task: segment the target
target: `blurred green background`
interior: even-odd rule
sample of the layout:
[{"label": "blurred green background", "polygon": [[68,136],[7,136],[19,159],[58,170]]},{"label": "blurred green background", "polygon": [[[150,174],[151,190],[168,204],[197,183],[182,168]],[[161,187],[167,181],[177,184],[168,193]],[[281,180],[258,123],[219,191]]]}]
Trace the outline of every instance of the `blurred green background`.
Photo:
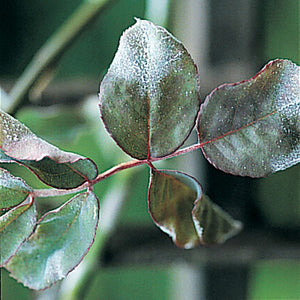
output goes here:
[{"label": "blurred green background", "polygon": [[[170,239],[158,230],[152,222],[148,213],[147,202],[148,171],[145,167],[138,168],[133,172],[118,174],[96,186],[96,192],[101,202],[110,196],[110,191],[127,183],[123,190],[126,200],[113,233],[99,260],[99,271],[87,287],[84,299],[179,299],[229,299],[299,299],[300,264],[295,258],[299,233],[300,167],[296,166],[263,179],[255,180],[228,175],[216,170],[200,158],[200,152],[183,158],[165,162],[163,166],[182,169],[199,178],[209,196],[236,218],[244,222],[245,230],[236,238],[217,249],[201,248],[189,251],[175,249]],[[275,58],[288,58],[299,64],[299,18],[300,1],[294,0],[247,0],[243,1],[233,0],[169,0],[115,0],[93,24],[65,53],[58,65],[55,78],[34,105],[23,107],[16,116],[37,134],[65,150],[77,152],[93,159],[102,171],[128,159],[107,136],[99,117],[96,97],[99,83],[113,58],[120,36],[124,30],[135,22],[134,17],[145,18],[163,25],[184,43],[198,64],[202,83],[202,98],[220,83],[242,80],[254,75],[268,61]],[[39,48],[76,8],[83,1],[31,0],[2,2],[1,9],[0,84],[8,91]],[[60,283],[47,291],[38,293],[30,291],[9,277],[7,271],[1,270],[1,299],[56,299]],[[29,172],[18,166],[6,166],[17,176],[22,176],[34,187],[42,186]],[[57,206],[66,198],[62,198],[41,207],[44,211]],[[88,99],[82,94],[92,94]]]}]

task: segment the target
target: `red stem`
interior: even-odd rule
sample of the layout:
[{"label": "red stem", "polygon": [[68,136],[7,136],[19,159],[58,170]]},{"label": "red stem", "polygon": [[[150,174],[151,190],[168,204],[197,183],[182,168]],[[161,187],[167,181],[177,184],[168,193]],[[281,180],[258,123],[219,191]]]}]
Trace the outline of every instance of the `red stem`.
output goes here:
[{"label": "red stem", "polygon": [[94,180],[88,181],[76,188],[67,190],[65,189],[39,189],[35,190],[31,193],[32,197],[51,197],[55,196],[71,194],[76,193],[89,188],[101,181],[111,176],[120,171],[124,170],[141,165],[146,164],[152,169],[152,162],[158,161],[175,157],[193,151],[197,149],[202,148],[203,144],[195,144],[186,148],[180,149],[173,153],[167,156],[157,158],[153,158],[142,160],[134,160],[122,163],[113,167],[102,173],[97,176]]}]

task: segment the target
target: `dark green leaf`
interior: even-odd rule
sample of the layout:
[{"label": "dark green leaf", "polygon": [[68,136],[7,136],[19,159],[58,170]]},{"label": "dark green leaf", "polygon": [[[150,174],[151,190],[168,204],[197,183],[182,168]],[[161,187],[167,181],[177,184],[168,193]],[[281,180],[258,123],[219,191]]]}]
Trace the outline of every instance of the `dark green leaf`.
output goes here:
[{"label": "dark green leaf", "polygon": [[89,159],[73,153],[63,151],[39,138],[20,122],[4,112],[0,111],[0,123],[1,127],[0,136],[0,148],[5,152],[0,155],[1,162],[17,162],[26,166],[36,174],[41,180],[47,184],[57,188],[74,188],[89,180],[96,178],[98,172],[95,164]]},{"label": "dark green leaf", "polygon": [[15,254],[17,250],[23,242],[32,232],[36,223],[36,209],[34,203],[26,203],[18,206],[10,210],[0,217],[0,240],[1,244],[0,259],[0,267],[4,264]]},{"label": "dark green leaf", "polygon": [[210,246],[222,243],[233,236],[240,232],[242,228],[242,224],[238,221],[235,220],[218,206],[210,201],[206,195],[203,195],[201,199],[198,199],[195,203],[195,207],[193,211],[193,217],[196,228],[200,238],[201,243]]},{"label": "dark green leaf", "polygon": [[198,94],[199,90],[199,83],[197,69],[193,61],[184,46],[163,28],[155,25],[149,21],[137,20],[136,24],[124,32],[120,40],[119,48],[109,69],[100,86],[100,106],[102,118],[111,136],[124,151],[133,157],[140,159],[146,159],[152,157],[163,157],[173,152],[181,146],[189,135],[194,126],[200,103]]},{"label": "dark green leaf", "polygon": [[7,170],[0,168],[0,210],[10,208],[15,206],[19,204],[25,200],[32,191],[32,189],[20,178],[15,177],[8,172]]},{"label": "dark green leaf", "polygon": [[165,170],[156,170],[152,169],[151,178],[149,189],[148,201],[149,205],[149,211],[154,221],[162,230],[170,235],[178,247],[191,248],[200,243],[199,237],[196,230],[192,217],[192,212],[195,200],[201,198],[202,194],[200,185],[191,177],[181,172]]},{"label": "dark green leaf", "polygon": [[96,196],[91,192],[87,192],[76,195],[76,196],[59,208],[46,214],[40,219],[34,232],[30,237],[20,248],[16,254],[8,263],[5,267],[11,272],[13,277],[20,281],[25,285],[33,289],[43,289],[63,278],[78,265],[93,243],[94,238],[99,216],[99,205]]},{"label": "dark green leaf", "polygon": [[95,164],[90,160],[85,158],[83,159],[79,159],[72,163],[58,163],[47,157],[46,157],[39,161],[32,161],[24,160],[18,161],[22,164],[26,166],[36,174],[40,180],[53,187],[66,189],[70,189],[78,186],[85,182],[85,181],[94,179],[97,175],[97,170]]},{"label": "dark green leaf", "polygon": [[201,108],[200,116],[198,124],[199,139],[203,146],[203,150],[208,160],[216,167],[226,172],[243,176],[260,177],[276,171],[283,170],[299,162],[300,156],[300,67],[287,60],[276,60],[271,62],[252,79],[233,84],[226,84],[219,87],[210,94]]}]

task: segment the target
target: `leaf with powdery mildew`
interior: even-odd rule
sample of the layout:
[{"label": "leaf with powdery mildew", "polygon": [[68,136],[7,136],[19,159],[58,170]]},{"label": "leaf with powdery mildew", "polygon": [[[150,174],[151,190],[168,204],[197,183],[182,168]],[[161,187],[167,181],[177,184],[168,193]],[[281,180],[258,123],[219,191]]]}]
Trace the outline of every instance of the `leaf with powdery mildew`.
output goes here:
[{"label": "leaf with powdery mildew", "polygon": [[184,46],[163,28],[144,20],[137,20],[136,24],[125,31],[121,37],[118,50],[111,65],[100,86],[100,104],[101,116],[109,133],[121,148],[132,157],[139,159],[145,159],[153,157],[163,157],[177,150],[184,142],[194,127],[200,104],[199,95],[199,78],[196,66]]},{"label": "leaf with powdery mildew", "polygon": [[0,210],[10,208],[15,206],[19,204],[25,200],[32,191],[32,189],[20,178],[18,178],[10,174],[7,170],[0,168]]},{"label": "leaf with powdery mildew", "polygon": [[99,215],[99,205],[96,196],[91,192],[85,192],[77,195],[56,210],[46,213],[38,222],[35,230],[28,240],[22,244],[18,251],[5,266],[11,272],[11,276],[30,288],[38,290],[46,288],[65,277],[70,272],[78,265],[92,245],[96,231]]},{"label": "leaf with powdery mildew", "polygon": [[203,151],[206,157],[215,167],[232,174],[237,175],[255,177],[261,177],[274,172],[285,169],[300,162],[300,67],[287,60],[278,59],[269,63],[255,76],[249,80],[231,84],[225,84],[219,87],[208,96],[201,108],[198,123],[199,140],[203,147]]},{"label": "leaf with powdery mildew", "polygon": [[36,216],[37,214],[35,205],[30,197],[29,197],[28,201],[31,203],[27,203],[27,200],[23,203],[16,207],[10,210],[0,217],[0,243],[1,247],[0,256],[0,266],[1,266],[7,263],[9,259],[13,256],[24,241],[31,234],[34,229],[36,222]]},{"label": "leaf with powdery mildew", "polygon": [[49,185],[58,188],[62,188],[69,189],[74,188],[82,184],[86,181],[95,179],[98,173],[96,165],[89,159],[73,153],[63,151],[38,137],[33,133],[23,124],[6,113],[0,110],[0,147],[3,151],[0,157],[0,161],[7,162],[16,162],[26,166],[38,176],[40,180]]},{"label": "leaf with powdery mildew", "polygon": [[235,220],[218,206],[212,202],[210,200],[206,195],[203,195],[201,199],[198,199],[195,203],[195,207],[193,210],[193,218],[201,243],[208,246],[212,246],[223,243],[228,239],[232,237],[240,232],[242,228],[241,222]]},{"label": "leaf with powdery mildew", "polygon": [[199,237],[196,230],[192,217],[192,212],[194,205],[194,201],[202,196],[202,191],[200,185],[194,183],[194,179],[188,175],[178,171],[160,170],[152,169],[148,197],[149,211],[153,220],[160,229],[170,235],[177,246],[185,248],[191,248],[200,243]]},{"label": "leaf with powdery mildew", "polygon": [[242,227],[240,222],[234,220],[218,206],[210,201],[207,196],[203,194],[199,182],[194,178],[184,173],[176,171],[152,169],[148,198],[149,211],[154,221],[158,227],[170,235],[177,246],[187,248],[191,248],[201,243],[210,246],[222,243],[239,232]]}]

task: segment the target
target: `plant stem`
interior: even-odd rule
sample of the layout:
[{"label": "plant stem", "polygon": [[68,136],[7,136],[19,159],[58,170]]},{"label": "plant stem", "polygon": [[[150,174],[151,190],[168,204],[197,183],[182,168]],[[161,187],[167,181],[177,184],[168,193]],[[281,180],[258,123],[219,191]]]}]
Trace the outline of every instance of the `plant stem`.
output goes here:
[{"label": "plant stem", "polygon": [[123,170],[129,169],[141,165],[146,164],[152,167],[152,162],[158,161],[171,158],[188,153],[197,149],[202,148],[203,144],[195,144],[176,151],[170,155],[158,158],[151,158],[151,160],[134,160],[122,163],[119,164],[98,175],[94,180],[87,182],[76,188],[67,190],[65,189],[35,189],[31,194],[33,198],[37,197],[41,198],[46,197],[50,197],[66,195],[76,193],[84,190],[109,177]]},{"label": "plant stem", "polygon": [[9,114],[14,114],[22,104],[28,93],[43,73],[53,66],[62,55],[68,47],[76,38],[113,0],[91,0],[89,1],[83,1],[81,5],[77,9],[69,18],[49,39],[36,54],[12,89],[9,94],[11,104],[7,111]]},{"label": "plant stem", "polygon": [[98,175],[94,180],[87,182],[86,182],[78,187],[73,189],[54,189],[56,188],[48,189],[37,189],[35,190],[31,193],[32,197],[40,197],[38,198],[46,197],[50,197],[66,195],[76,193],[84,190],[105,179],[120,171],[144,164],[148,164],[149,163],[145,160],[134,160],[126,162],[125,162],[115,166],[108,170]]}]

